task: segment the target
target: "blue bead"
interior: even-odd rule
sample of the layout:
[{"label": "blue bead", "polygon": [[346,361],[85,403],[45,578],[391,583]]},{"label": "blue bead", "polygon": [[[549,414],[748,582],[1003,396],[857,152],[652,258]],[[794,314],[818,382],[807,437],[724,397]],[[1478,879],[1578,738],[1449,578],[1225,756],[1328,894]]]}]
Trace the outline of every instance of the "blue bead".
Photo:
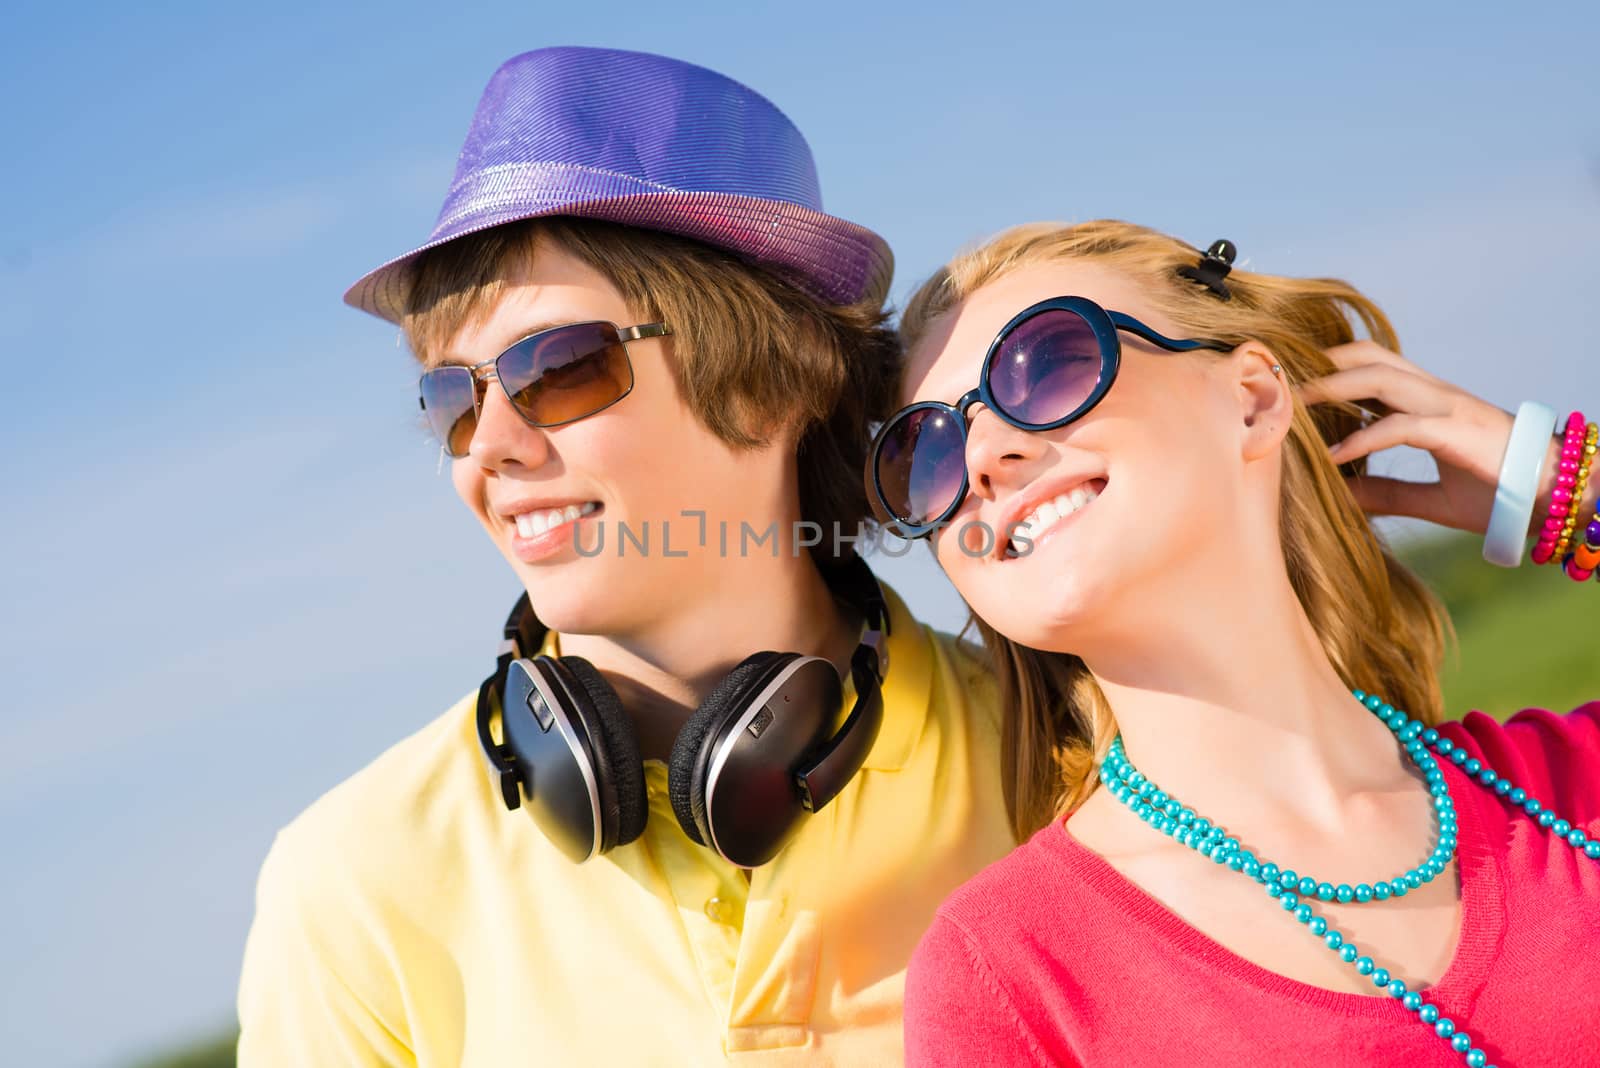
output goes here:
[{"label": "blue bead", "polygon": [[1537,818],[1537,822],[1541,827],[1548,828],[1554,823],[1556,818],[1549,809],[1540,812]]},{"label": "blue bead", "polygon": [[1587,843],[1587,836],[1583,830],[1579,829],[1573,829],[1566,835],[1566,839],[1569,845],[1576,849],[1580,849]]},{"label": "blue bead", "polygon": [[1267,881],[1276,881],[1281,871],[1275,863],[1267,862],[1262,865],[1260,873],[1263,879]]},{"label": "blue bead", "polygon": [[1439,753],[1447,754],[1454,750],[1454,743],[1448,738],[1441,736],[1434,747]]},{"label": "blue bead", "polygon": [[1169,797],[1162,791],[1158,789],[1153,789],[1148,796],[1149,803],[1158,807],[1164,807]]},{"label": "blue bead", "polygon": [[1403,729],[1407,722],[1407,717],[1402,713],[1396,712],[1386,718],[1385,722],[1392,730],[1397,732]]},{"label": "blue bead", "polygon": [[1359,701],[1365,702],[1367,695],[1365,692],[1359,689],[1353,689],[1352,692],[1355,698]]},{"label": "blue bead", "polygon": [[1385,988],[1391,997],[1397,999],[1403,998],[1408,991],[1403,981],[1394,978]]},{"label": "blue bead", "polygon": [[1583,847],[1583,851],[1586,857],[1593,859],[1600,860],[1600,841],[1595,840],[1591,840]]},{"label": "blue bead", "polygon": [[1130,768],[1129,774],[1125,777],[1131,785],[1136,787],[1145,781],[1144,775],[1136,770]]},{"label": "blue bead", "polygon": [[1243,857],[1243,865],[1242,870],[1245,875],[1259,882],[1261,874],[1261,867],[1258,861],[1246,853]]},{"label": "blue bead", "polygon": [[1451,1046],[1456,1052],[1464,1054],[1468,1052],[1472,1047],[1470,1037],[1464,1033],[1457,1033],[1451,1040]]},{"label": "blue bead", "polygon": [[1363,956],[1354,962],[1357,973],[1363,976],[1371,975],[1375,969],[1375,965],[1371,957]]},{"label": "blue bead", "polygon": [[1419,1019],[1426,1024],[1432,1024],[1440,1018],[1440,1013],[1437,1007],[1431,1004],[1424,1004],[1418,1011]]},{"label": "blue bead", "polygon": [[1476,775],[1483,767],[1482,762],[1475,758],[1469,758],[1464,761],[1462,765],[1467,774],[1472,775]]},{"label": "blue bead", "polygon": [[1437,1035],[1442,1038],[1448,1038],[1452,1036],[1455,1030],[1455,1025],[1453,1021],[1446,1017],[1441,1017],[1433,1027]]},{"label": "blue bead", "polygon": [[1389,886],[1394,897],[1404,897],[1409,891],[1410,887],[1404,880],[1400,879],[1390,880]]},{"label": "blue bead", "polygon": [[1356,961],[1359,952],[1356,946],[1350,943],[1346,943],[1339,949],[1339,955],[1342,961],[1346,963],[1352,963]]},{"label": "blue bead", "polygon": [[1168,800],[1163,806],[1164,812],[1176,822],[1181,812],[1181,805],[1176,800]]},{"label": "blue bead", "polygon": [[1527,794],[1525,790],[1519,787],[1511,789],[1507,799],[1514,804],[1521,805],[1527,798]]},{"label": "blue bead", "polygon": [[1386,704],[1382,699],[1376,695],[1367,695],[1363,700],[1369,710],[1376,712]]},{"label": "blue bead", "polygon": [[1374,899],[1381,902],[1387,900],[1391,895],[1391,891],[1387,882],[1379,882],[1373,886],[1373,895]]},{"label": "blue bead", "polygon": [[1196,833],[1204,835],[1211,827],[1210,821],[1198,816],[1191,822],[1191,827]]},{"label": "blue bead", "polygon": [[1415,992],[1407,992],[1402,999],[1402,1005],[1408,1010],[1414,1012],[1419,1011],[1423,1003],[1420,995]]},{"label": "blue bead", "polygon": [[1423,881],[1417,873],[1413,871],[1405,874],[1402,879],[1409,888],[1414,889],[1420,886]]},{"label": "blue bead", "polygon": [[1315,916],[1308,925],[1308,928],[1312,934],[1319,937],[1325,933],[1328,929],[1328,925],[1325,917]]},{"label": "blue bead", "polygon": [[1423,732],[1423,726],[1419,721],[1411,720],[1406,723],[1402,728],[1400,732],[1400,736],[1403,740],[1410,741],[1414,739]]},{"label": "blue bead", "polygon": [[1285,870],[1280,873],[1279,880],[1280,885],[1286,889],[1295,887],[1299,881],[1299,877],[1297,873],[1292,870]]},{"label": "blue bead", "polygon": [[1240,853],[1234,853],[1229,856],[1227,860],[1227,865],[1229,869],[1235,872],[1242,872],[1245,866],[1245,859]]},{"label": "blue bead", "polygon": [[1354,889],[1354,894],[1355,900],[1359,903],[1366,903],[1371,901],[1374,896],[1374,891],[1373,887],[1365,883],[1360,883]]},{"label": "blue bead", "polygon": [[1334,900],[1335,894],[1335,889],[1332,884],[1325,882],[1315,886],[1315,892],[1318,899],[1324,902],[1330,902]]},{"label": "blue bead", "polygon": [[1530,815],[1536,815],[1541,811],[1542,805],[1538,800],[1530,796],[1523,804],[1524,810]]},{"label": "blue bead", "polygon": [[1511,793],[1513,788],[1508,780],[1501,778],[1497,778],[1493,784],[1493,789],[1497,796],[1506,797]]},{"label": "blue bead", "polygon": [[1386,986],[1391,978],[1390,972],[1383,968],[1377,968],[1372,974],[1371,978],[1374,985],[1381,988]]},{"label": "blue bead", "polygon": [[1297,920],[1303,924],[1309,923],[1314,914],[1311,906],[1304,904],[1300,904],[1294,911],[1294,915]]},{"label": "blue bead", "polygon": [[1286,892],[1278,883],[1266,883],[1265,890],[1268,896],[1274,898],[1278,898]]},{"label": "blue bead", "polygon": [[1340,884],[1335,890],[1335,895],[1338,901],[1342,903],[1350,903],[1354,898],[1354,890],[1346,884]]},{"label": "blue bead", "polygon": [[1491,769],[1484,768],[1477,773],[1478,782],[1482,785],[1489,786],[1495,782],[1497,777]]},{"label": "blue bead", "polygon": [[1343,945],[1343,936],[1338,930],[1330,930],[1324,938],[1325,945],[1331,950],[1337,950]]},{"label": "blue bead", "polygon": [[1279,901],[1281,907],[1286,911],[1293,911],[1300,907],[1300,903],[1296,894],[1285,892],[1280,896]]},{"label": "blue bead", "polygon": [[1440,736],[1437,730],[1433,728],[1428,728],[1421,733],[1421,738],[1424,743],[1431,746],[1437,742]]},{"label": "blue bead", "polygon": [[1483,1068],[1486,1064],[1486,1056],[1483,1050],[1473,1049],[1469,1050],[1466,1056],[1466,1064],[1471,1068]]},{"label": "blue bead", "polygon": [[1571,825],[1566,819],[1556,819],[1551,826],[1551,829],[1557,837],[1565,837],[1572,829]]},{"label": "blue bead", "polygon": [[1457,765],[1461,765],[1468,762],[1469,758],[1464,750],[1458,748],[1451,751],[1449,755],[1450,760]]},{"label": "blue bead", "polygon": [[1177,814],[1177,819],[1181,825],[1189,825],[1196,817],[1195,813],[1187,807],[1183,807]]},{"label": "blue bead", "polygon": [[1305,897],[1318,894],[1318,885],[1313,878],[1307,876],[1301,878],[1298,884],[1298,892]]}]

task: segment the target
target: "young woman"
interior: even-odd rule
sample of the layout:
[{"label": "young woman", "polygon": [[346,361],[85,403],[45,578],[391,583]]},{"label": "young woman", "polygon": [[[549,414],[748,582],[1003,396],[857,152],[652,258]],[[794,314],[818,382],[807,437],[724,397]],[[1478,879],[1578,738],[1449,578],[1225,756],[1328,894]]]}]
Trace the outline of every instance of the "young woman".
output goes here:
[{"label": "young woman", "polygon": [[[1229,271],[1227,249],[1200,258],[1186,244],[1126,223],[1023,227],[950,264],[916,294],[905,315],[904,408],[883,427],[867,475],[879,504],[911,534],[931,534],[940,563],[974,610],[997,657],[1007,716],[1004,761],[1012,818],[1027,843],[949,898],[918,949],[908,980],[905,1029],[912,1064],[1600,1064],[1600,806],[1600,702],[1566,715],[1526,711],[1503,726],[1478,713],[1445,725],[1438,673],[1446,621],[1442,607],[1373,535],[1362,505],[1484,530],[1513,420],[1407,364],[1380,309],[1344,283]],[[1581,542],[1595,494],[1578,476],[1594,449],[1559,439],[1532,450],[1559,529],[1570,512]],[[1365,454],[1404,441],[1433,451],[1442,481],[1420,489],[1364,477]]]}]

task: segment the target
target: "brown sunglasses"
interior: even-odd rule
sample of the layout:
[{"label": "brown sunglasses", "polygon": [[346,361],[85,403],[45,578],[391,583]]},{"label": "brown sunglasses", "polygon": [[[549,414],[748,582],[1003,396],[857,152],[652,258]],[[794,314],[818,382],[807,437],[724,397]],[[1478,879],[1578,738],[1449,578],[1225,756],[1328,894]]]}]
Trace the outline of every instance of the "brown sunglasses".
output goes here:
[{"label": "brown sunglasses", "polygon": [[633,373],[624,343],[637,339],[670,335],[671,329],[662,322],[621,328],[610,322],[577,322],[544,330],[517,341],[494,359],[472,366],[456,364],[440,366],[424,373],[419,380],[419,402],[431,429],[448,455],[456,459],[467,455],[491,375],[497,380],[514,410],[531,426],[554,427],[593,415],[624,398],[633,388]]}]

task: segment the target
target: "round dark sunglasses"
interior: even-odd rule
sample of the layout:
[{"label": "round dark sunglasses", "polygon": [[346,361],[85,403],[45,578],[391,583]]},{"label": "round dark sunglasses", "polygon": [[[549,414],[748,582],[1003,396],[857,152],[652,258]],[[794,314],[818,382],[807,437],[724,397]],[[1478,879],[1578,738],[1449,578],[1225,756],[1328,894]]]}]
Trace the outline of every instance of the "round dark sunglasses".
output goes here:
[{"label": "round dark sunglasses", "polygon": [[449,456],[456,458],[466,456],[481,412],[489,376],[496,378],[515,411],[533,427],[554,427],[593,415],[624,398],[633,388],[633,373],[624,343],[637,339],[669,335],[672,330],[661,322],[621,328],[611,322],[579,322],[540,331],[516,342],[494,359],[472,366],[455,364],[436,367],[424,373],[419,380],[419,403],[431,429]]},{"label": "round dark sunglasses", "polygon": [[895,532],[905,538],[922,538],[944,524],[958,510],[968,491],[966,456],[968,411],[980,402],[1007,424],[1028,431],[1047,431],[1069,424],[1094,408],[1111,388],[1120,367],[1121,347],[1118,332],[1125,330],[1167,351],[1231,350],[1236,346],[1211,339],[1173,340],[1124,314],[1106,310],[1084,297],[1063,296],[1042,301],[1018,313],[998,333],[984,356],[977,388],[966,393],[953,405],[928,400],[907,406],[890,417],[873,440],[867,468],[869,492]]}]

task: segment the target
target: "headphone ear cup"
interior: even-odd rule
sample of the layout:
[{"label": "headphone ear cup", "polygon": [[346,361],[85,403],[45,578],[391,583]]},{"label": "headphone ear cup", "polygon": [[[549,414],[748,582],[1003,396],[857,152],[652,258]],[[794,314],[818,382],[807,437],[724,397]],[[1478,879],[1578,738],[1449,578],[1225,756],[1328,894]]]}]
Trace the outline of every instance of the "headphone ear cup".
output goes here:
[{"label": "headphone ear cup", "polygon": [[796,654],[766,651],[753,654],[737,665],[711,692],[680,730],[675,741],[669,764],[669,794],[674,812],[683,830],[693,842],[709,847],[705,807],[705,787],[712,749],[729,721],[743,711],[746,702],[778,668],[796,658]]},{"label": "headphone ear cup", "polygon": [[558,661],[580,685],[589,702],[578,710],[595,751],[603,806],[611,810],[602,814],[603,820],[616,828],[615,839],[603,848],[629,844],[642,834],[648,812],[641,757],[635,730],[615,693],[593,665],[581,657],[565,656]]}]

